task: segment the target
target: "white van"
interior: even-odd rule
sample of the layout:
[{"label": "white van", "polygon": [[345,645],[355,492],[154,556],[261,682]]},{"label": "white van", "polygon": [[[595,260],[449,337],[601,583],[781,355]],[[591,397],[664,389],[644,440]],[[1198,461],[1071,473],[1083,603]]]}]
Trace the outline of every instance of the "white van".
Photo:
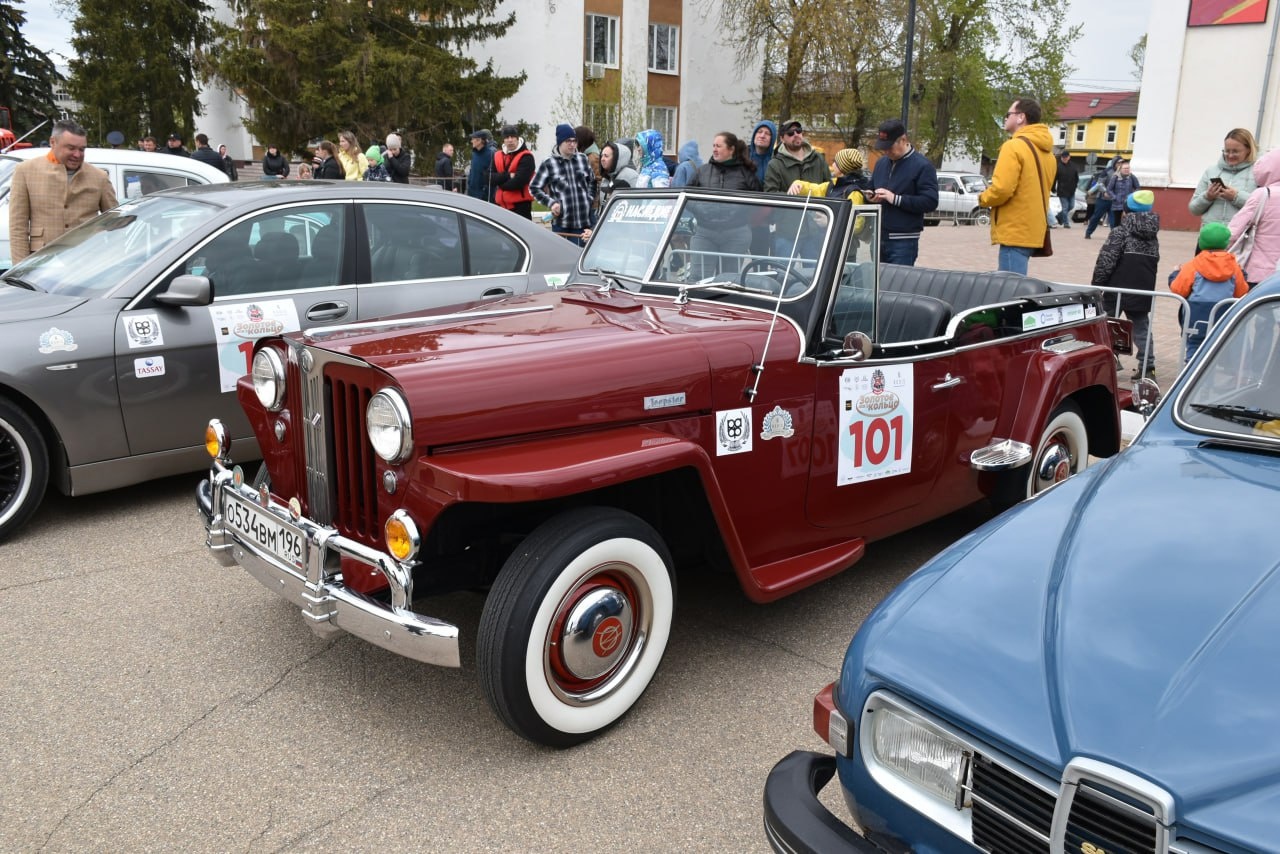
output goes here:
[{"label": "white van", "polygon": [[[144,152],[131,149],[87,148],[85,155],[86,161],[108,173],[119,202],[163,189],[199,184],[224,183],[230,180],[221,170],[196,160],[160,152]],[[11,264],[8,223],[9,193],[13,173],[18,164],[29,159],[48,156],[49,147],[35,147],[10,151],[0,156],[0,270],[8,269]]]},{"label": "white van", "polygon": [[932,224],[944,220],[965,224],[990,225],[990,211],[977,203],[978,195],[987,187],[987,180],[978,173],[938,171],[937,175],[939,194],[939,204],[937,210],[926,218],[926,224]]}]

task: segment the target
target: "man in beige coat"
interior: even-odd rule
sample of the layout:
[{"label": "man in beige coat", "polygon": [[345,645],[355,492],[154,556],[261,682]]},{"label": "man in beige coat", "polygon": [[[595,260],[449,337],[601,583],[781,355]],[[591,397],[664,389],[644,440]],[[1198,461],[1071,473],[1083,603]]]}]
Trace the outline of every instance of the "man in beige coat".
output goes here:
[{"label": "man in beige coat", "polygon": [[106,172],[84,161],[87,140],[85,130],[75,122],[65,120],[55,123],[50,141],[50,150],[46,156],[24,161],[14,171],[10,192],[9,223],[12,263],[17,263],[78,224],[116,206],[117,199]]}]

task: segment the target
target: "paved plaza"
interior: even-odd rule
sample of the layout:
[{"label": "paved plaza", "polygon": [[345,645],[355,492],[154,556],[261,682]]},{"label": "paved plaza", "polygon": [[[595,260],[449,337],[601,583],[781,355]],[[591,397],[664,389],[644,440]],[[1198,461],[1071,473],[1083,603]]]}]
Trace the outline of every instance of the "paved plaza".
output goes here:
[{"label": "paved plaza", "polygon": [[[989,227],[958,225],[946,221],[936,226],[926,228],[922,240],[918,265],[946,269],[988,271],[997,269],[997,247],[991,244]],[[1074,224],[1068,229],[1057,228],[1051,231],[1054,253],[1051,258],[1033,258],[1030,263],[1029,275],[1051,281],[1081,284],[1089,284],[1097,256],[1110,231],[1100,226],[1089,240],[1084,239],[1084,224]],[[1177,321],[1176,301],[1172,299],[1157,299],[1154,327],[1157,379],[1162,389],[1168,389],[1182,365],[1182,348]],[[1168,275],[1179,265],[1194,255],[1197,232],[1162,231],[1159,237],[1161,254],[1157,278],[1157,291],[1168,293]],[[1131,357],[1124,357],[1121,378],[1127,381],[1137,362]]]}]

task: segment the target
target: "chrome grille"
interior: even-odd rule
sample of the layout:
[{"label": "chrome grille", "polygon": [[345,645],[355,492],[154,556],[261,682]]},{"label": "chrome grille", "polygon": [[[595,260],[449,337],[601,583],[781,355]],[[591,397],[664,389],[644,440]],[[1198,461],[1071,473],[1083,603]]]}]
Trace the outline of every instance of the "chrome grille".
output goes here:
[{"label": "chrome grille", "polygon": [[[296,428],[302,442],[300,457],[306,470],[298,482],[305,482],[308,514],[315,523],[335,525],[345,534],[379,538],[380,532],[375,529],[376,499],[374,461],[364,428],[364,407],[370,393],[360,391],[353,378],[374,373],[368,365],[358,360],[306,346],[300,341],[288,340],[289,354],[287,371],[290,406],[296,406]],[[334,371],[345,372],[346,379],[336,383],[338,390],[332,388]],[[340,508],[346,519],[336,520],[335,507]],[[299,390],[296,404],[293,395],[295,386]]]},{"label": "chrome grille", "polygon": [[1158,851],[1158,825],[1149,808],[1134,805],[1127,800],[1112,796],[1083,783],[1077,786],[1067,819],[1065,838],[1065,850],[1072,851],[1081,850],[1085,842],[1113,854],[1151,854]]}]

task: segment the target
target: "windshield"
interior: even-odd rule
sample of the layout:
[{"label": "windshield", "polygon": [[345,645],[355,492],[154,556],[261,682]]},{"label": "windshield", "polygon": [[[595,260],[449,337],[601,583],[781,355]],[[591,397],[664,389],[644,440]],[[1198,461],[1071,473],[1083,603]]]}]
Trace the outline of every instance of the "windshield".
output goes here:
[{"label": "windshield", "polygon": [[616,197],[601,218],[580,264],[584,271],[596,270],[651,284],[724,286],[763,298],[794,298],[807,291],[832,239],[832,215],[827,208],[798,201],[785,203],[768,197],[739,199],[730,197],[629,197]]},{"label": "windshield", "polygon": [[13,267],[4,275],[4,279],[17,279],[39,290],[69,296],[89,296],[105,294],[122,283],[124,279],[176,241],[183,239],[211,217],[216,208],[189,199],[151,197],[131,203],[127,203],[87,221]]},{"label": "windshield", "polygon": [[1189,428],[1200,431],[1231,434],[1280,443],[1280,323],[1280,298],[1253,303],[1246,315],[1233,322],[1230,328],[1218,342],[1179,400],[1175,416]]},{"label": "windshield", "polygon": [[961,179],[967,193],[980,193],[985,190],[987,185],[986,181],[983,177],[975,175],[964,175]]}]

